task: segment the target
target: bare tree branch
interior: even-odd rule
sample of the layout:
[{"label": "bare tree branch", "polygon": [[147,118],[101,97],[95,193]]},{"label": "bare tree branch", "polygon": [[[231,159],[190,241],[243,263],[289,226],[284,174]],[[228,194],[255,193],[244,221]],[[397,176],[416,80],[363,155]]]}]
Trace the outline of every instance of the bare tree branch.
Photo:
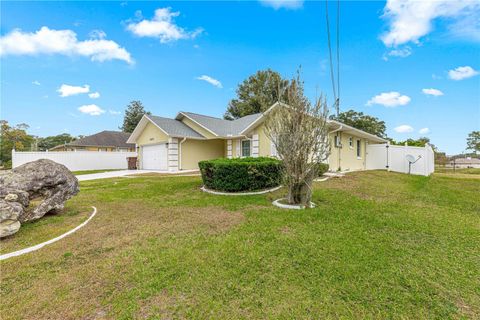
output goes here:
[{"label": "bare tree branch", "polygon": [[289,84],[279,89],[278,97],[286,97],[286,101],[280,101],[280,106],[269,111],[265,124],[265,132],[276,148],[279,158],[283,161],[284,169],[284,183],[288,188],[288,203],[310,206],[311,192],[311,186],[318,170],[318,165],[326,160],[330,152],[330,145],[328,139],[328,129],[327,125],[328,109],[326,101],[322,94],[313,104],[304,96],[304,85],[298,72],[296,78],[292,79]]}]

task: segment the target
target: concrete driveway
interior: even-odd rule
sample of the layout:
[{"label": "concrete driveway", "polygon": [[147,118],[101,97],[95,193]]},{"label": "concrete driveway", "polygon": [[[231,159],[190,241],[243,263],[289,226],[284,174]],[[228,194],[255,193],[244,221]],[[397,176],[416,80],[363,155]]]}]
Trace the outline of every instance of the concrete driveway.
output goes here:
[{"label": "concrete driveway", "polygon": [[199,171],[197,170],[184,170],[177,172],[160,171],[148,170],[120,170],[118,171],[112,171],[99,173],[80,175],[76,176],[79,181],[84,181],[102,179],[118,177],[122,177],[130,175],[146,173],[152,173],[173,174],[171,175],[186,173],[194,173]]}]

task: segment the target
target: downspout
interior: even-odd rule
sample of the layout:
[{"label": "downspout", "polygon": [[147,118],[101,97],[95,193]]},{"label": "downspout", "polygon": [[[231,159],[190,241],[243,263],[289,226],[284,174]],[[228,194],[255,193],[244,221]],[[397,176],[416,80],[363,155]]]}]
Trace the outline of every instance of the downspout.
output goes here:
[{"label": "downspout", "polygon": [[182,170],[182,147],[181,149],[183,142],[185,142],[187,138],[185,136],[182,140],[181,142],[180,140],[179,147],[179,170]]},{"label": "downspout", "polygon": [[[341,149],[339,146],[338,151],[338,162],[337,165],[338,163],[337,171],[339,167],[340,169],[341,167]],[[334,130],[330,132],[329,133],[329,134],[338,132],[343,129],[343,125],[339,125],[341,126],[339,128]],[[341,134],[340,136],[340,144],[341,142]]]}]

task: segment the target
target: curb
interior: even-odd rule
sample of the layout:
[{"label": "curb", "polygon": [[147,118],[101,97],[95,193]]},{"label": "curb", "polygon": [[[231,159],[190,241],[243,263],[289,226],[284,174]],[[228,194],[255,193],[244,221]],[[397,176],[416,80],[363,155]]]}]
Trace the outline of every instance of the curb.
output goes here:
[{"label": "curb", "polygon": [[58,241],[71,234],[75,232],[84,226],[96,215],[97,211],[96,207],[92,206],[93,210],[93,211],[89,218],[85,221],[73,229],[57,237],[36,245],[23,249],[9,253],[1,255],[0,256],[0,261],[5,260],[9,258],[22,255],[31,252],[38,250],[47,245]]},{"label": "curb", "polygon": [[[284,204],[280,203],[280,200],[284,200],[286,198],[280,198],[282,199],[278,199],[272,202],[273,205],[280,208],[285,209],[303,210],[307,208],[306,207],[301,205],[296,205]],[[315,206],[316,205],[312,202],[310,202],[310,208],[314,208]]]}]

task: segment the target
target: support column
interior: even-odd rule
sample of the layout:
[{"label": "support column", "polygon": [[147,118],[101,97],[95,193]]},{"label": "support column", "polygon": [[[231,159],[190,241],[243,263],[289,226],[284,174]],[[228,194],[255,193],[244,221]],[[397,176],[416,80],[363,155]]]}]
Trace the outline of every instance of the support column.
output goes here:
[{"label": "support column", "polygon": [[258,157],[259,155],[259,136],[258,134],[254,134],[252,137],[252,157]]},{"label": "support column", "polygon": [[227,158],[230,159],[232,158],[233,149],[232,140],[230,139],[228,140],[227,141]]},{"label": "support column", "polygon": [[236,142],[236,153],[235,157],[241,157],[241,139],[237,139]]},{"label": "support column", "polygon": [[175,172],[179,170],[178,163],[178,139],[176,138],[169,138],[167,162],[168,162],[168,171],[173,172]]}]

